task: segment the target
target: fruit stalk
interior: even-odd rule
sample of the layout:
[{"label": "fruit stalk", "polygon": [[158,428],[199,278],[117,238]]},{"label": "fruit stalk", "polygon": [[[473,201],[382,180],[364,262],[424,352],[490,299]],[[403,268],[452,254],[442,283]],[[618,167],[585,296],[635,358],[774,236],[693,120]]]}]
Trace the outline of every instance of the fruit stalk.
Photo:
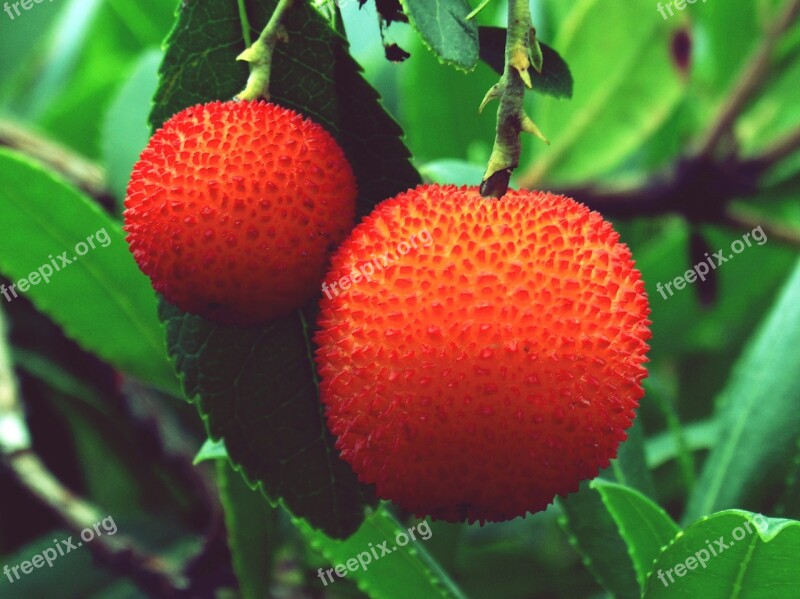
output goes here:
[{"label": "fruit stalk", "polygon": [[531,119],[524,113],[524,102],[525,90],[532,87],[529,69],[532,65],[537,70],[541,70],[540,55],[532,26],[530,8],[527,0],[508,0],[508,23],[505,56],[505,70],[499,82],[489,90],[481,105],[480,111],[492,100],[498,99],[500,104],[497,115],[497,131],[493,150],[481,186],[481,194],[485,197],[502,197],[507,192],[511,173],[518,166],[521,150],[520,133],[525,132],[530,133],[549,143]]},{"label": "fruit stalk", "polygon": [[293,0],[279,0],[271,18],[259,37],[254,43],[238,56],[237,60],[249,62],[251,66],[251,72],[244,90],[235,97],[236,100],[245,100],[270,99],[269,86],[270,82],[272,61],[275,47],[278,41],[287,41],[287,33],[283,25],[283,20],[287,12],[291,8]]}]

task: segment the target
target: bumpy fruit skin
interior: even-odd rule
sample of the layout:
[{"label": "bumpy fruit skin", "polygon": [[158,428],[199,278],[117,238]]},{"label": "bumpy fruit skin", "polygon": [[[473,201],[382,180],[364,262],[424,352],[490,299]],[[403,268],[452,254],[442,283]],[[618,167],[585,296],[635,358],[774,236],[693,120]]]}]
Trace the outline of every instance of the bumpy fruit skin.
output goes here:
[{"label": "bumpy fruit skin", "polygon": [[125,229],[129,246],[141,270],[150,277],[154,288],[182,310],[227,324],[261,324],[293,310],[319,293],[319,286],[326,269],[330,251],[343,240],[352,227],[355,215],[356,181],[342,148],[321,126],[288,109],[264,102],[214,102],[187,108],[171,118],[154,134],[133,170],[125,202]]},{"label": "bumpy fruit skin", "polygon": [[[481,199],[477,188],[422,186],[382,203],[351,234],[334,255],[326,282],[329,286],[354,270],[391,251],[398,259],[392,266],[341,291],[340,286],[323,298],[316,341],[322,393],[330,429],[338,437],[337,447],[364,483],[374,483],[379,495],[416,514],[452,521],[500,521],[544,509],[557,496],[575,491],[580,481],[594,476],[614,458],[641,398],[649,328],[647,295],[630,253],[610,224],[574,200],[545,193],[512,190],[501,201]],[[429,248],[420,243],[403,256],[397,253],[398,245],[425,230]]]}]

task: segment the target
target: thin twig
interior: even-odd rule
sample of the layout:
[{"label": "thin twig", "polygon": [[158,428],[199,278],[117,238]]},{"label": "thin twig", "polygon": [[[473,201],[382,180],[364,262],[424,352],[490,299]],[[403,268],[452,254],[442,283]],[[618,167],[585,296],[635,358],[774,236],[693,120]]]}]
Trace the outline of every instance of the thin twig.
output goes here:
[{"label": "thin twig", "polygon": [[800,247],[800,230],[769,222],[754,213],[744,214],[730,205],[733,200],[757,197],[761,190],[760,180],[774,162],[770,161],[790,146],[787,136],[787,143],[780,143],[763,155],[744,160],[737,157],[717,158],[709,160],[696,156],[682,158],[667,172],[659,173],[640,183],[622,188],[605,188],[594,185],[554,189],[553,191],[573,198],[610,218],[630,218],[655,217],[666,214],[678,214],[693,222],[714,223],[736,228],[762,226],[774,239]]},{"label": "thin twig", "polygon": [[[30,437],[20,401],[7,343],[4,315],[0,309],[0,466],[8,469],[27,492],[52,511],[63,525],[76,534],[102,521],[106,516],[95,506],[72,493],[50,472],[40,459],[30,448]],[[157,557],[141,552],[129,538],[120,534],[112,536],[106,535],[95,537],[87,546],[100,561],[137,584],[141,589],[152,596],[168,599],[186,596],[186,581],[170,574],[164,564]]]},{"label": "thin twig", "polygon": [[10,148],[36,160],[57,173],[91,197],[108,210],[114,210],[115,201],[107,186],[103,169],[71,150],[7,120],[0,120],[0,146]]},{"label": "thin twig", "polygon": [[[57,480],[38,457],[30,451],[23,451],[4,457],[3,462],[27,491],[40,502],[51,510],[65,527],[76,534],[87,528],[91,528],[108,516],[96,507],[73,494]],[[105,535],[96,537],[86,546],[98,560],[121,575],[130,578],[139,588],[153,596],[167,598],[186,597],[187,582],[182,577],[171,574],[166,563],[156,557],[139,550],[131,539],[118,533],[113,536]]]},{"label": "thin twig", "polygon": [[733,228],[744,230],[751,230],[760,227],[768,239],[773,239],[796,247],[800,247],[800,230],[767,220],[754,212],[737,209],[732,207],[725,213],[724,223]]},{"label": "thin twig", "polygon": [[800,150],[800,128],[798,128],[788,134],[780,138],[772,145],[762,152],[758,159],[766,165],[770,166],[774,165]]},{"label": "thin twig", "polygon": [[789,0],[781,13],[765,34],[763,41],[742,69],[728,97],[722,106],[720,113],[709,130],[699,144],[698,155],[705,157],[709,157],[713,155],[722,139],[731,132],[737,118],[768,75],[773,54],[781,37],[791,26],[800,13],[800,0]]}]

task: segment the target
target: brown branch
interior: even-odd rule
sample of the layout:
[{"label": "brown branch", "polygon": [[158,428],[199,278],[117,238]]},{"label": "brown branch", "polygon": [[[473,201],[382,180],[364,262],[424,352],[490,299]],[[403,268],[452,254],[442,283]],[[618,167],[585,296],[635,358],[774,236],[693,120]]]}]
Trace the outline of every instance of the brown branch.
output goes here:
[{"label": "brown branch", "polygon": [[800,149],[800,128],[798,128],[788,134],[780,138],[769,147],[761,153],[758,159],[767,167],[771,166],[789,157]]},{"label": "brown branch", "polygon": [[[24,488],[36,499],[52,511],[59,520],[67,529],[76,534],[99,523],[107,516],[96,507],[77,496],[63,486],[32,451],[21,451],[4,457],[2,463],[7,466]],[[118,533],[113,536],[106,535],[98,536],[85,545],[99,561],[123,576],[128,577],[140,588],[152,596],[168,598],[186,597],[186,582],[183,578],[172,575],[165,564],[158,557],[150,555],[137,548],[135,542]]]},{"label": "brown branch", "polygon": [[0,145],[22,153],[61,175],[66,180],[94,199],[107,210],[114,211],[115,201],[107,186],[104,171],[94,163],[73,151],[30,130],[5,120],[0,120]]},{"label": "brown branch", "polygon": [[[792,245],[800,246],[800,231],[774,223],[767,222],[753,213],[743,213],[729,204],[735,199],[747,199],[759,194],[759,180],[773,163],[763,155],[743,161],[735,157],[719,160],[707,160],[698,156],[680,159],[673,171],[658,174],[640,185],[613,189],[589,185],[578,187],[556,189],[555,192],[571,197],[608,217],[621,218],[653,217],[666,214],[678,214],[695,223],[716,223],[736,228],[761,226],[773,238]],[[775,155],[775,150],[767,150],[770,156]]]},{"label": "brown branch", "polygon": [[750,230],[761,227],[768,239],[773,239],[793,246],[800,247],[800,230],[777,223],[770,222],[754,212],[731,207],[726,213],[723,223],[735,229]]},{"label": "brown branch", "polygon": [[[76,534],[87,528],[91,528],[106,517],[98,508],[74,494],[57,479],[30,448],[29,434],[19,399],[18,389],[8,350],[4,314],[0,309],[0,420],[4,425],[0,431],[0,467],[6,467],[29,494],[52,511],[65,527]],[[185,590],[187,585],[184,579],[170,574],[166,566],[158,557],[149,555],[138,549],[133,541],[120,534],[97,536],[86,545],[98,560],[120,574],[129,578],[151,596],[169,599],[188,596]]]},{"label": "brown branch", "polygon": [[728,97],[722,106],[719,114],[699,145],[698,155],[708,158],[717,150],[720,142],[725,136],[731,133],[734,123],[752,97],[758,90],[769,72],[773,53],[781,37],[792,25],[800,13],[800,0],[789,0],[778,17],[768,29],[763,41],[742,69]]}]

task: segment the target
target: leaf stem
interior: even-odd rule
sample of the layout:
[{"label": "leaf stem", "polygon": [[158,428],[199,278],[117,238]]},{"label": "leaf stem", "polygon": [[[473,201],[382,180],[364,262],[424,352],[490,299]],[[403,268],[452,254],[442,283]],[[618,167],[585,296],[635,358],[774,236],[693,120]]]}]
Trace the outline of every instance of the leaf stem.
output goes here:
[{"label": "leaf stem", "polygon": [[477,16],[492,0],[483,0],[474,10],[470,12],[466,19],[471,20]]},{"label": "leaf stem", "polygon": [[532,45],[536,45],[528,0],[509,0],[508,9],[508,24],[505,53],[505,69],[499,83],[490,89],[481,105],[481,110],[491,100],[498,99],[500,104],[497,115],[497,128],[494,146],[481,186],[481,194],[485,197],[501,198],[507,191],[512,171],[518,166],[521,150],[520,134],[525,131],[547,141],[530,118],[524,112],[524,91],[532,86],[529,69],[532,65]]},{"label": "leaf stem", "polygon": [[242,29],[243,39],[247,47],[251,47],[252,43],[249,20],[247,14],[245,4],[245,0],[237,0],[238,8]]},{"label": "leaf stem", "polygon": [[236,100],[255,100],[261,98],[270,99],[269,88],[273,55],[277,41],[287,41],[287,34],[283,24],[283,20],[287,12],[292,6],[293,0],[279,0],[277,5],[268,23],[257,40],[238,56],[236,60],[242,60],[250,63],[251,71],[245,89],[236,96]]}]

